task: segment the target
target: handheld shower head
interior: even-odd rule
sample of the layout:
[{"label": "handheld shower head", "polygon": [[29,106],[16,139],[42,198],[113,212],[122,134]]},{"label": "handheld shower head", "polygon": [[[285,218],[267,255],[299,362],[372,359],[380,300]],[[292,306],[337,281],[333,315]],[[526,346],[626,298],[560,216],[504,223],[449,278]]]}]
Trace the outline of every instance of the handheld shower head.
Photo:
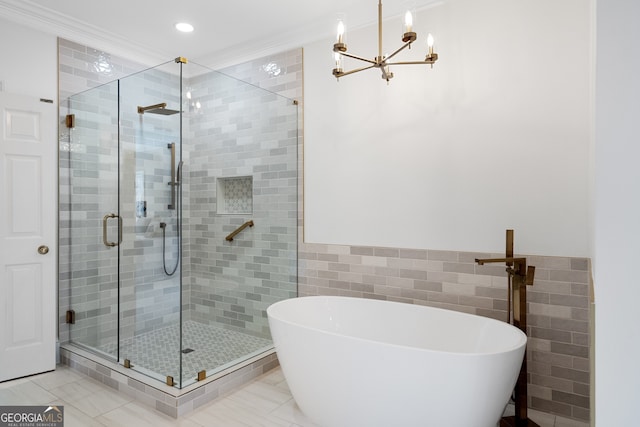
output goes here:
[{"label": "handheld shower head", "polygon": [[182,173],[184,161],[180,160],[177,168],[176,179],[176,184],[178,185],[182,184]]}]

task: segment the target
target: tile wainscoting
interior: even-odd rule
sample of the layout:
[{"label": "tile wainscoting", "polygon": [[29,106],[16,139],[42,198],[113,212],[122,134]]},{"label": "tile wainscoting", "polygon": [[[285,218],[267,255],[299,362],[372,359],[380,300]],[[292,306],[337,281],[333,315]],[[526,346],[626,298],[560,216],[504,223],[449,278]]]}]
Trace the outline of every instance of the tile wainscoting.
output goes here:
[{"label": "tile wainscoting", "polygon": [[[475,258],[503,257],[499,254],[299,243],[299,295],[338,295],[380,299],[445,308],[505,320],[507,315],[507,280],[504,266],[497,264],[479,266],[474,262]],[[589,306],[590,262],[585,258],[527,256],[527,263],[536,267],[535,284],[527,289],[528,303],[528,383],[529,407],[541,411],[588,422],[590,415],[590,359]]]}]

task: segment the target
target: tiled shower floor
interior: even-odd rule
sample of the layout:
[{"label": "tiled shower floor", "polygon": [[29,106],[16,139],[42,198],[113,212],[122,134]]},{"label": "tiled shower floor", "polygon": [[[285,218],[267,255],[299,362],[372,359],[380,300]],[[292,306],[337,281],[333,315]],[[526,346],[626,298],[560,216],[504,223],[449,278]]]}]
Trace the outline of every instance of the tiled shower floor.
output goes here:
[{"label": "tiled shower floor", "polygon": [[[183,326],[183,350],[194,350],[182,353],[183,371],[183,380],[196,379],[198,371],[207,370],[207,374],[217,368],[228,364],[249,354],[253,354],[271,347],[271,341],[238,332],[207,325],[192,321],[186,321]],[[178,324],[123,340],[120,349],[120,358],[130,360],[134,368],[142,368],[153,372],[162,377],[172,376],[177,382],[179,378],[180,356],[180,329]],[[116,343],[109,343],[98,348],[108,354],[115,354]]]}]

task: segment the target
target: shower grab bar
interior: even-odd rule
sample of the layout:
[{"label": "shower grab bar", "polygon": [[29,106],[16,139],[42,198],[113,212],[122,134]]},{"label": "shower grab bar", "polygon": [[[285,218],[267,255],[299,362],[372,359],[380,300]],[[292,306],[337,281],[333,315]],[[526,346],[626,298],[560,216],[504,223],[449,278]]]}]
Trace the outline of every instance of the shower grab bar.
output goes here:
[{"label": "shower grab bar", "polygon": [[167,208],[170,210],[174,210],[176,207],[176,185],[179,185],[176,181],[176,175],[175,164],[176,158],[175,147],[175,143],[170,143],[166,146],[171,150],[171,158],[170,162],[171,162],[170,168],[171,180],[168,184],[171,188],[171,204],[169,204]]},{"label": "shower grab bar", "polygon": [[253,220],[249,220],[243,224],[234,231],[227,236],[226,236],[225,240],[229,241],[229,242],[233,241],[234,237],[248,227],[252,227],[255,225],[254,224]]},{"label": "shower grab bar", "polygon": [[[110,247],[118,246],[122,242],[123,230],[123,226],[122,219],[119,215],[112,213],[103,216],[103,242],[105,246]],[[108,241],[107,234],[107,223],[110,218],[118,218],[118,242],[112,242]]]}]

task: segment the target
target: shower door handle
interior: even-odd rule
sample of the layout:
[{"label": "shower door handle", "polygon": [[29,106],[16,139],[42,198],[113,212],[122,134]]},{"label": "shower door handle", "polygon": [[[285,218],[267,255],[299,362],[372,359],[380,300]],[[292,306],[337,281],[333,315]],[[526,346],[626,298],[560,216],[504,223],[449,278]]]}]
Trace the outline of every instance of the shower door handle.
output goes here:
[{"label": "shower door handle", "polygon": [[[110,247],[118,246],[122,241],[122,219],[119,215],[112,213],[103,216],[103,242],[105,246]],[[112,242],[108,241],[107,232],[107,223],[110,218],[118,218],[118,242]]]}]

